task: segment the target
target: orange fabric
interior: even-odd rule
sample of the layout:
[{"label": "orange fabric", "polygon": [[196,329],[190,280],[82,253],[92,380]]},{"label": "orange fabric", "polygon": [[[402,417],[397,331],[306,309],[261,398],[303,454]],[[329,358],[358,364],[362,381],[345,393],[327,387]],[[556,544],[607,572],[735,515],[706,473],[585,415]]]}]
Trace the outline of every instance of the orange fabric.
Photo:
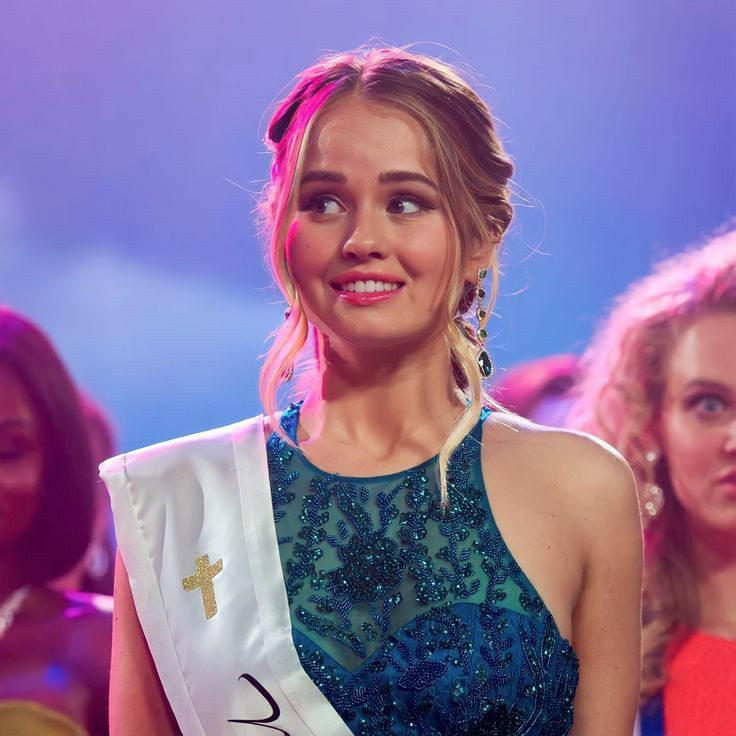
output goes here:
[{"label": "orange fabric", "polygon": [[666,736],[736,736],[736,642],[722,639],[695,631],[675,653],[669,664],[669,681],[664,690],[664,716]]}]

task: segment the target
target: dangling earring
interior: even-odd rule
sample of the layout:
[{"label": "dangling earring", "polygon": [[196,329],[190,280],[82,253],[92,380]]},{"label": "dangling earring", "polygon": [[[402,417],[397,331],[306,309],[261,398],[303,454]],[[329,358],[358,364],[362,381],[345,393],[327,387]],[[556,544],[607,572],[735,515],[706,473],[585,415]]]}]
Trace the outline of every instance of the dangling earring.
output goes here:
[{"label": "dangling earring", "polygon": [[[282,370],[281,374],[281,378],[283,382],[288,382],[292,380],[294,373],[295,368],[293,362],[291,362]],[[292,309],[290,305],[285,311],[284,316],[284,320],[288,321],[291,315]]]},{"label": "dangling earring", "polygon": [[487,310],[483,303],[486,293],[483,287],[483,281],[487,274],[487,268],[481,268],[478,272],[478,282],[476,292],[477,303],[476,312],[478,327],[476,332],[477,340],[480,349],[477,357],[477,361],[481,374],[483,378],[489,378],[493,372],[493,363],[485,347],[485,341],[487,337],[486,325],[489,317]]},{"label": "dangling earring", "polygon": [[655,481],[655,466],[659,459],[658,451],[651,450],[646,453],[645,457],[649,466],[648,479],[643,486],[642,495],[643,506],[649,517],[654,518],[660,513],[664,505],[664,493],[662,489]]},{"label": "dangling earring", "polygon": [[86,557],[86,562],[85,566],[88,576],[94,580],[98,580],[107,574],[111,561],[109,552],[104,543],[98,541],[94,541],[88,550]]}]

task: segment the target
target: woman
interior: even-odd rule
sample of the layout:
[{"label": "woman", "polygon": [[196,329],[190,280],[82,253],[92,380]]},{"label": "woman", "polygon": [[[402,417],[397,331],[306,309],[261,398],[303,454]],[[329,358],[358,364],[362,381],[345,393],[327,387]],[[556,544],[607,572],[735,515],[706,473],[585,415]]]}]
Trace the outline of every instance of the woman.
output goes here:
[{"label": "woman", "polygon": [[[104,485],[100,482],[95,489],[93,519],[90,543],[85,554],[77,564],[63,576],[53,582],[53,587],[60,591],[73,590],[112,596],[115,552],[115,540],[109,496]],[[102,407],[88,395],[83,395],[82,400],[90,446],[93,467],[96,468],[103,460],[112,456],[117,450],[112,422]]]},{"label": "woman", "polygon": [[111,621],[110,609],[103,598],[54,591],[48,584],[68,571],[83,557],[90,538],[95,483],[85,419],[79,395],[59,357],[43,333],[29,321],[6,308],[0,307],[0,733],[27,734],[107,734],[107,699]]},{"label": "woman", "polygon": [[[288,303],[287,317],[264,362],[260,389],[266,416],[115,459],[101,468],[111,493],[122,559],[116,581],[111,714],[113,733],[183,733],[396,734],[565,734],[572,728],[587,735],[631,732],[638,693],[640,537],[634,483],[624,462],[589,438],[544,429],[483,407],[482,379],[491,369],[483,344],[490,307],[483,278],[488,270],[495,285],[500,241],[511,217],[508,183],[512,170],[485,105],[457,74],[440,62],[397,49],[384,48],[328,57],[304,72],[268,125],[274,161],[264,203],[274,275]],[[277,417],[277,393],[305,352],[316,361],[305,399]],[[464,319],[474,303],[479,325]]]},{"label": "woman", "polygon": [[672,736],[701,733],[717,736],[736,733],[736,713],[731,695],[736,684],[736,397],[736,231],[730,231],[701,248],[666,260],[649,276],[634,284],[618,303],[588,351],[577,422],[615,445],[630,462],[642,490],[646,550],[643,642],[642,733]]}]

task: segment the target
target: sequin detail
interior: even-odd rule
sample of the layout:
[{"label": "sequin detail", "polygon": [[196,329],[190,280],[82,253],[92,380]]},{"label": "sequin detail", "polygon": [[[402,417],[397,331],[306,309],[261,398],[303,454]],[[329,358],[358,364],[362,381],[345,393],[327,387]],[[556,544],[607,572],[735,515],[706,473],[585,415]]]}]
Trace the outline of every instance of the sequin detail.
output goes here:
[{"label": "sequin detail", "polygon": [[[490,412],[484,410],[479,423],[455,451],[448,469],[449,512],[440,506],[436,458],[400,474],[362,479],[323,474],[274,432],[267,445],[273,507],[296,648],[304,669],[354,733],[363,736],[406,734],[410,736],[539,734],[561,736],[571,729],[573,699],[578,679],[578,661],[569,643],[560,635],[553,618],[507,549],[493,518],[483,482],[480,458],[482,422]],[[285,433],[295,439],[300,405],[292,405],[281,418]]]},{"label": "sequin detail", "polygon": [[191,576],[185,577],[182,581],[183,588],[187,591],[200,590],[205,616],[208,620],[212,618],[216,615],[218,610],[215,593],[214,582],[214,578],[223,570],[223,563],[222,559],[217,560],[213,565],[210,565],[209,556],[206,554],[196,558],[195,563],[195,574]]}]

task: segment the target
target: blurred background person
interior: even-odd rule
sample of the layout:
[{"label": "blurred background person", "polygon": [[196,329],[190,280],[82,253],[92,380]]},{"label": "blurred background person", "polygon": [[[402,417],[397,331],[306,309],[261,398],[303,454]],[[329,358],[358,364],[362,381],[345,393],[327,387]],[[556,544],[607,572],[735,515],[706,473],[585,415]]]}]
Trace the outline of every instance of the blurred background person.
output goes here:
[{"label": "blurred background person", "polygon": [[634,284],[619,300],[583,359],[582,394],[573,414],[574,423],[615,445],[628,460],[638,479],[645,526],[645,566],[641,734],[732,736],[736,731],[736,707],[732,696],[736,688],[736,230],[716,237],[703,247],[661,262],[652,274]]},{"label": "blurred background person", "polygon": [[[109,495],[104,484],[98,479],[94,496],[94,508],[92,532],[90,543],[84,555],[74,568],[53,583],[53,587],[59,590],[74,590],[109,595],[113,594],[114,563],[116,544]],[[94,474],[97,475],[97,467],[106,459],[118,453],[112,422],[102,407],[91,397],[83,394],[82,399],[87,429],[89,433],[90,447]]]},{"label": "blurred background person", "polygon": [[111,616],[108,598],[51,589],[49,582],[65,574],[84,557],[91,537],[94,513],[95,480],[90,439],[82,401],[63,363],[44,334],[26,318],[0,306],[0,733],[20,736],[52,734],[106,734],[107,704],[111,634]]},{"label": "blurred background person", "polygon": [[579,361],[577,356],[570,354],[559,354],[533,360],[519,364],[502,373],[499,379],[495,381],[491,393],[492,397],[505,407],[518,414],[537,423],[550,426],[564,427],[576,394],[574,390],[579,379]]}]

